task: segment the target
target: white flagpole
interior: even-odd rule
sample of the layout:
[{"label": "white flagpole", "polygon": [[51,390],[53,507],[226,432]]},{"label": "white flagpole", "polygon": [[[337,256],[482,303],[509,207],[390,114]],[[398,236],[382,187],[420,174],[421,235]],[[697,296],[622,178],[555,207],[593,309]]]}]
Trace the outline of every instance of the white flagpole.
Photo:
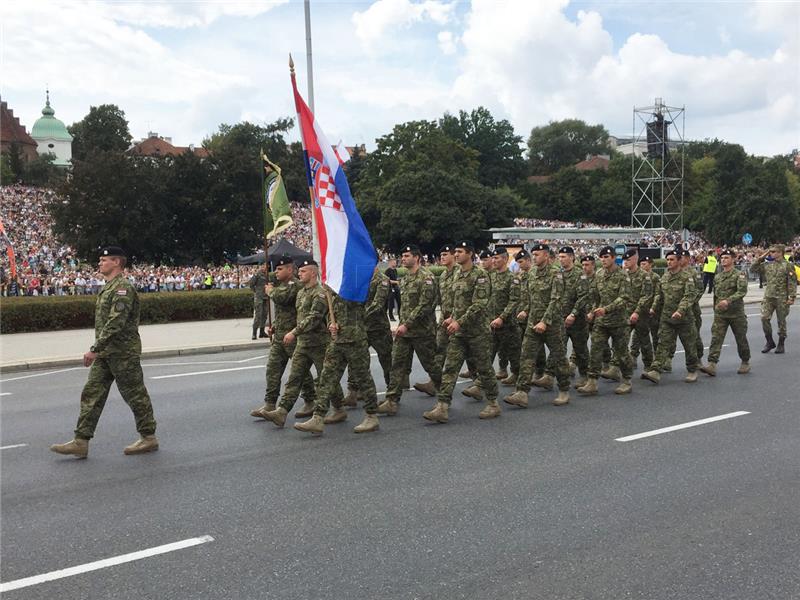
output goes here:
[{"label": "white flagpole", "polygon": [[[307,71],[308,93],[309,107],[313,115],[315,112],[313,85],[313,69],[312,52],[311,29],[310,6],[310,0],[304,0],[305,27],[306,39]],[[315,261],[319,264],[321,260],[321,254],[317,229],[316,217],[313,204],[311,205],[312,228],[312,255]],[[314,202],[312,194],[312,204]]]}]

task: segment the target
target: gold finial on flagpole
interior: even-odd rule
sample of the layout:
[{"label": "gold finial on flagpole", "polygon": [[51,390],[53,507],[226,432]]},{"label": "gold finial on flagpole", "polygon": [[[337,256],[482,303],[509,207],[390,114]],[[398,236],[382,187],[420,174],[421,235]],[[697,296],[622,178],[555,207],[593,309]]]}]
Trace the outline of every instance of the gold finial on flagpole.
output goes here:
[{"label": "gold finial on flagpole", "polygon": [[289,55],[289,64],[290,72],[293,76],[294,72],[294,64],[291,53]]}]

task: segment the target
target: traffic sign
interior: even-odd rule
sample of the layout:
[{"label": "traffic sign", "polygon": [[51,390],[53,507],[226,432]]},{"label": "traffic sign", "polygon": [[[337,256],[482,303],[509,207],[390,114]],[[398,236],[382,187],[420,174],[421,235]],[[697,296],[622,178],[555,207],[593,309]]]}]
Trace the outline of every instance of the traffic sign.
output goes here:
[{"label": "traffic sign", "polygon": [[742,241],[744,245],[751,245],[753,240],[752,235],[749,233],[745,233],[742,237]]}]

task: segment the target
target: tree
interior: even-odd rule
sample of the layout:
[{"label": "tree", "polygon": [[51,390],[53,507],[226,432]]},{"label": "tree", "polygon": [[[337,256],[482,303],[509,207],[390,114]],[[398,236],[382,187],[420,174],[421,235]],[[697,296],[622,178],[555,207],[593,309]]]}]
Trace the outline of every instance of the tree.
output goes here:
[{"label": "tree", "polygon": [[53,163],[56,157],[54,153],[45,153],[24,164],[23,171],[20,178],[24,184],[35,186],[44,186],[55,187],[65,180],[66,170],[56,167]]},{"label": "tree", "polygon": [[611,150],[608,144],[609,134],[603,125],[599,124],[591,126],[578,119],[567,119],[561,121],[551,122],[545,126],[533,127],[528,141],[529,161],[532,174],[551,174],[557,172],[561,168],[573,165],[585,159],[587,155],[610,154]]},{"label": "tree", "polygon": [[515,134],[513,127],[508,120],[496,121],[489,110],[482,106],[468,113],[462,110],[457,117],[446,113],[439,121],[439,128],[449,137],[478,152],[479,169],[478,176],[480,183],[489,187],[514,186],[525,176],[526,168],[521,146],[523,138]]},{"label": "tree", "polygon": [[85,160],[97,152],[116,152],[121,153],[127,150],[132,139],[124,112],[118,106],[111,104],[105,104],[95,107],[90,107],[89,113],[80,121],[75,123],[68,127],[69,132],[73,135],[72,150],[73,161],[78,160]]},{"label": "tree", "polygon": [[25,166],[23,158],[22,150],[17,142],[11,142],[7,151],[2,154],[2,180],[4,184],[17,182],[22,178]]}]

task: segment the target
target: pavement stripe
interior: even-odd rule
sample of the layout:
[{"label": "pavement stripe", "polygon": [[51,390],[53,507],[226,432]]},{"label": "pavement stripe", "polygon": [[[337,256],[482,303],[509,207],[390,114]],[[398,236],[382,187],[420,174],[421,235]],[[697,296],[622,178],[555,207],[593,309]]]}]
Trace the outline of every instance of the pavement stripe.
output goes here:
[{"label": "pavement stripe", "polygon": [[0,392],[0,396],[8,396],[13,394],[10,392]]},{"label": "pavement stripe", "polygon": [[659,429],[623,437],[615,439],[615,441],[622,442],[627,442],[688,428],[718,421],[737,417],[750,414],[748,411],[738,411],[717,416],[694,421]]},{"label": "pavement stripe", "polygon": [[198,375],[210,374],[255,369],[264,369],[264,365],[253,365],[251,366],[230,368],[226,369],[219,369],[203,371],[192,372],[158,376],[150,377],[150,379],[157,380],[162,379],[184,377]]},{"label": "pavement stripe", "polygon": [[142,365],[145,367],[155,367],[178,366],[206,365],[223,364],[240,364],[264,358],[268,355],[264,355],[260,355],[241,360],[201,361],[186,362],[164,363],[153,363]]},{"label": "pavement stripe", "polygon": [[20,444],[17,444],[5,446],[0,447],[0,450],[4,450],[28,446],[28,444],[24,443]]},{"label": "pavement stripe", "polygon": [[0,593],[18,589],[101,569],[142,559],[157,555],[179,550],[213,541],[213,537],[206,535],[177,542],[105,559],[43,574],[3,583],[0,583]]},{"label": "pavement stripe", "polygon": [[76,370],[82,369],[85,367],[72,367],[43,373],[39,373],[17,377],[9,378],[0,380],[0,383],[25,379],[29,378],[38,377],[60,373]]}]

